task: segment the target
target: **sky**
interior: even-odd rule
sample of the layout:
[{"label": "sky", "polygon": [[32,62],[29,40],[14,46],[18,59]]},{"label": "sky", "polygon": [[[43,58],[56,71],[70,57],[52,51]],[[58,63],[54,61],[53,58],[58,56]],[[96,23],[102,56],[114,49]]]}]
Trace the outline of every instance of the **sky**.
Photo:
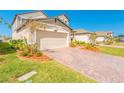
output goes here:
[{"label": "sky", "polygon": [[[65,14],[70,20],[69,25],[72,29],[84,29],[92,32],[97,31],[111,31],[116,35],[124,34],[124,11],[122,10],[119,11],[119,10],[89,10],[44,10],[42,11],[50,17],[53,17],[61,14]],[[4,17],[2,18],[11,24],[13,20],[15,15],[18,14],[29,12],[33,12],[35,10],[0,10],[0,17]],[[8,29],[6,25],[4,24],[0,24],[0,35],[2,35],[11,36],[12,32],[12,30]]]}]

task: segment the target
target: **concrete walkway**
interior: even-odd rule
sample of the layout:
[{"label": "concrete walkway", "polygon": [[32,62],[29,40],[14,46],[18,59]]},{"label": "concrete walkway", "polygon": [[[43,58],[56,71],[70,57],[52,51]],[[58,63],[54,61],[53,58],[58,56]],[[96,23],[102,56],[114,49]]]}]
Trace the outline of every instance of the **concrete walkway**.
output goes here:
[{"label": "concrete walkway", "polygon": [[106,54],[98,53],[90,51],[85,50],[81,50],[77,48],[62,48],[60,49],[48,50],[44,52],[48,55],[48,56],[53,58],[62,64],[69,67],[74,69],[75,70],[92,78],[99,82],[106,82],[104,83],[111,82],[124,82],[124,57],[120,57],[108,55]]},{"label": "concrete walkway", "polygon": [[116,48],[124,48],[124,46],[120,46],[108,45],[99,44],[99,46],[103,46]]}]

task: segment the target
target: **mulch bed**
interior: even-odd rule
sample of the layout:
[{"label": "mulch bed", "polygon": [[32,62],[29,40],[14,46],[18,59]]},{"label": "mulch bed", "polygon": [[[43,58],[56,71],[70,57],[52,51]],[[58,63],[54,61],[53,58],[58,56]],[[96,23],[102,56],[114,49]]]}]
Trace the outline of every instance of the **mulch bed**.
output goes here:
[{"label": "mulch bed", "polygon": [[82,48],[80,49],[87,50],[95,52],[99,52],[101,51],[97,48],[87,48],[89,49],[85,48]]},{"label": "mulch bed", "polygon": [[45,55],[44,54],[40,56],[33,55],[31,56],[21,56],[20,53],[22,51],[17,51],[17,57],[21,60],[25,60],[38,61],[43,61],[54,60]]}]

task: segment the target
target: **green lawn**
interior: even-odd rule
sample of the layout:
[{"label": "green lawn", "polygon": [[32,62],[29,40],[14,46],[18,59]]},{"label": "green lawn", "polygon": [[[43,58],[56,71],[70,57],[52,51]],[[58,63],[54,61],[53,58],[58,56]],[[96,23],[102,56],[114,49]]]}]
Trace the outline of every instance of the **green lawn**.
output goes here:
[{"label": "green lawn", "polygon": [[[30,81],[39,83],[42,82],[64,82],[62,83],[67,82],[96,82],[96,81],[89,78],[69,68],[64,66],[53,60],[44,62],[38,62],[26,60],[25,61],[20,60],[16,57],[16,53],[14,53],[14,50],[10,49],[10,45],[9,47],[7,43],[5,45],[5,43],[2,45],[1,43],[0,45],[0,49],[4,49],[2,50],[0,50],[1,51],[4,53],[5,50],[5,54],[0,55],[0,82],[19,82],[15,79],[18,77],[32,70],[36,70],[38,73],[34,76],[27,81]],[[10,50],[6,51],[7,47]],[[3,47],[4,48],[1,48],[1,46]],[[4,45],[4,47],[3,46]]]},{"label": "green lawn", "polygon": [[124,49],[122,48],[118,48],[106,47],[101,46],[99,47],[101,52],[113,55],[117,56],[121,56],[124,57]]},{"label": "green lawn", "polygon": [[118,46],[124,46],[124,42],[121,42],[117,43],[113,44],[113,45]]},{"label": "green lawn", "polygon": [[15,52],[14,49],[11,48],[8,43],[0,43],[0,54],[4,54],[13,53]]}]

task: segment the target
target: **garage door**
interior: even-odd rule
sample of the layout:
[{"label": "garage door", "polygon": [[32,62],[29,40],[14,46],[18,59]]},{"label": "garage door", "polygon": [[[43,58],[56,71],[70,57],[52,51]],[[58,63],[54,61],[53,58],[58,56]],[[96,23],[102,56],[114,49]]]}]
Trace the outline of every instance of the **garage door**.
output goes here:
[{"label": "garage door", "polygon": [[78,35],[74,37],[76,38],[75,39],[80,41],[87,42],[87,43],[90,42],[89,37],[88,35]]},{"label": "garage door", "polygon": [[41,50],[50,49],[58,48],[67,47],[67,33],[63,33],[51,32],[42,32],[43,36],[40,40],[40,48]]}]

